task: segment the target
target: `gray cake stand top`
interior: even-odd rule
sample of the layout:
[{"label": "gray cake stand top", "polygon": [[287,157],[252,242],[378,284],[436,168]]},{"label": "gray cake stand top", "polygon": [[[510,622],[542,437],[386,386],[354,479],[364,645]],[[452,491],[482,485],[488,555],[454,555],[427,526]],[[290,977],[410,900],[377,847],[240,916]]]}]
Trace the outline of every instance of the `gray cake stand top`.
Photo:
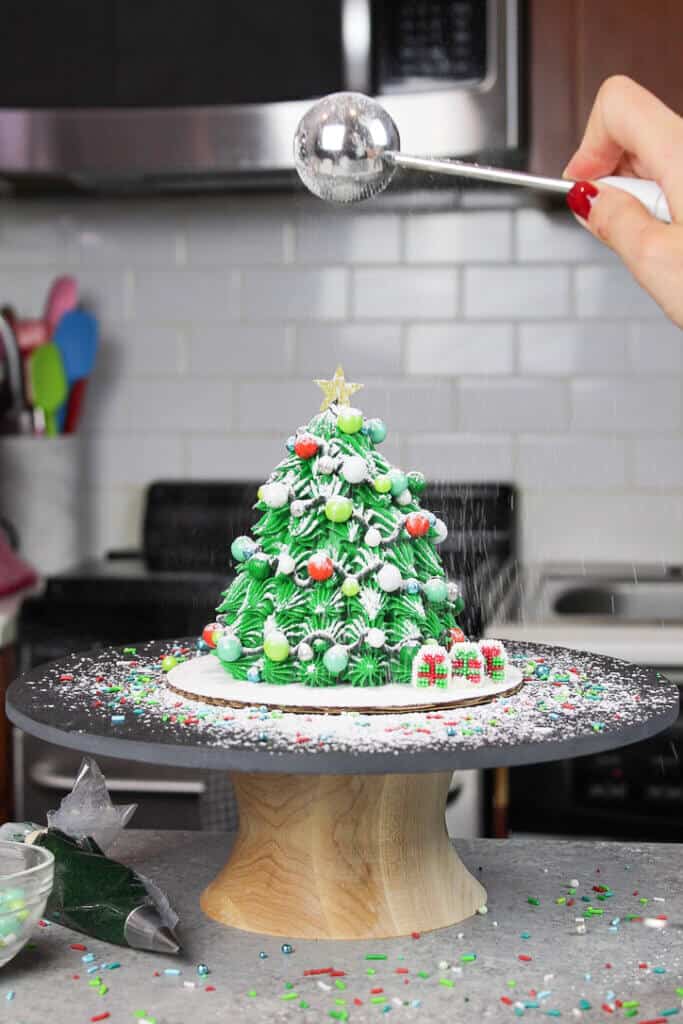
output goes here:
[{"label": "gray cake stand top", "polygon": [[[514,663],[525,668],[528,681],[518,694],[483,705],[453,710],[377,715],[286,714],[258,707],[258,684],[245,683],[245,691],[255,702],[246,709],[223,708],[183,699],[166,687],[160,658],[180,650],[194,655],[192,641],[145,644],[76,655],[36,668],[12,684],[7,694],[7,714],[17,727],[44,740],[87,753],[159,764],[221,770],[318,774],[353,774],[430,772],[515,765],[575,757],[626,745],[651,737],[675,721],[678,711],[678,688],[656,672],[615,659],[562,648],[516,642],[505,645]],[[566,682],[560,674],[571,669],[579,673]]]}]

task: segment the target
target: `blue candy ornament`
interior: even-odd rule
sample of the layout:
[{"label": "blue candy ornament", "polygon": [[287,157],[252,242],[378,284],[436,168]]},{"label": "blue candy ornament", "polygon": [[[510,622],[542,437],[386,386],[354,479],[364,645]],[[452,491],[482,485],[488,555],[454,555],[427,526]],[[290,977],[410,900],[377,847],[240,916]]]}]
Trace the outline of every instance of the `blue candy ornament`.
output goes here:
[{"label": "blue candy ornament", "polygon": [[221,661],[229,663],[236,661],[242,656],[242,646],[238,637],[231,633],[224,633],[220,638],[216,646],[216,653]]},{"label": "blue candy ornament", "polygon": [[371,440],[374,444],[379,444],[383,442],[387,435],[387,428],[385,423],[381,419],[375,418],[368,421],[368,433]]},{"label": "blue candy ornament", "polygon": [[234,539],[231,545],[231,553],[234,559],[239,562],[244,562],[249,560],[257,550],[257,545],[250,536],[242,535]]}]

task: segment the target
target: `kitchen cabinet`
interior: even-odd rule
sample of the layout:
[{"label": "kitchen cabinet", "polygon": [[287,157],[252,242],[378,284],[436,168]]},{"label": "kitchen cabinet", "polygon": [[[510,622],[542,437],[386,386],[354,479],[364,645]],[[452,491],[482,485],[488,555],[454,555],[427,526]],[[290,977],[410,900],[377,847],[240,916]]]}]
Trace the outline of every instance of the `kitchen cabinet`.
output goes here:
[{"label": "kitchen cabinet", "polygon": [[679,0],[662,0],[648,4],[638,0],[601,0],[591,3],[586,0],[563,4],[540,0],[529,0],[529,103],[530,167],[534,173],[558,176],[579,142],[597,90],[604,79],[618,73],[630,76],[648,88],[674,109],[683,113],[683,63],[680,58],[683,35],[683,3]]},{"label": "kitchen cabinet", "polygon": [[5,715],[4,705],[6,691],[14,675],[14,652],[13,647],[7,646],[0,649],[0,823],[11,819],[13,799],[12,786],[12,733],[11,726]]}]

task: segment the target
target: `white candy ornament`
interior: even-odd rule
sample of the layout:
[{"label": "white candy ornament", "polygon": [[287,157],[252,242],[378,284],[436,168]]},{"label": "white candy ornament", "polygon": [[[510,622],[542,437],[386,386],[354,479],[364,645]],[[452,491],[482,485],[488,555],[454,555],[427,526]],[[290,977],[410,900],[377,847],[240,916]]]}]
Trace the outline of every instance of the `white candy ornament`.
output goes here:
[{"label": "white candy ornament", "polygon": [[295,569],[295,562],[292,556],[287,553],[283,553],[279,555],[277,568],[277,572],[282,574],[289,575],[293,573]]},{"label": "white candy ornament", "polygon": [[371,547],[377,547],[380,545],[382,537],[378,529],[374,527],[370,527],[365,534],[364,541],[367,546]]},{"label": "white candy ornament", "polygon": [[342,464],[341,472],[343,477],[348,483],[355,484],[361,483],[368,475],[367,465],[364,458],[360,456],[350,456],[345,458]]},{"label": "white candy ornament", "polygon": [[334,472],[335,462],[333,458],[327,455],[318,458],[317,467],[319,472],[325,475],[329,475]]},{"label": "white candy ornament", "polygon": [[460,589],[456,582],[449,581],[447,585],[447,596],[449,601],[454,601],[461,596]]},{"label": "white candy ornament", "polygon": [[369,646],[376,649],[383,647],[386,641],[386,637],[384,631],[378,628],[370,628],[366,635],[366,641]]},{"label": "white candy ornament", "polygon": [[306,510],[305,502],[301,500],[295,500],[291,505],[290,510],[292,517],[299,518],[303,516]]},{"label": "white candy ornament", "polygon": [[448,530],[446,524],[441,519],[437,518],[432,526],[435,532],[435,537],[434,539],[436,543],[441,543],[448,537]]},{"label": "white candy ornament", "polygon": [[299,661],[304,662],[308,662],[312,660],[314,655],[313,649],[309,643],[303,641],[298,645],[297,654]]},{"label": "white candy ornament", "polygon": [[407,488],[399,494],[395,499],[396,503],[400,506],[406,505],[413,501],[413,497],[409,489]]},{"label": "white candy ornament", "polygon": [[274,483],[266,484],[261,488],[261,497],[265,504],[270,508],[274,509],[283,507],[288,503],[289,497],[289,492],[287,487],[283,484],[275,481]]},{"label": "white candy ornament", "polygon": [[390,564],[385,564],[379,571],[377,575],[377,582],[381,589],[386,592],[393,592],[400,588],[402,581],[401,573],[397,567]]}]

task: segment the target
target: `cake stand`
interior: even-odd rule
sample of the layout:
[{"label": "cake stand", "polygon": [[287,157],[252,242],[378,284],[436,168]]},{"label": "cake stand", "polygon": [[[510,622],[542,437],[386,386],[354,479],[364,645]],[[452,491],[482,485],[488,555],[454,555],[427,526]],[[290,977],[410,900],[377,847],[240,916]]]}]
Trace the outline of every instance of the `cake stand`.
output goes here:
[{"label": "cake stand", "polygon": [[[247,709],[218,708],[182,699],[165,685],[159,659],[182,646],[182,642],[148,644],[77,655],[34,670],[12,684],[7,695],[7,714],[17,727],[46,741],[91,754],[230,772],[239,804],[239,829],[228,862],[201,896],[201,906],[208,916],[236,928],[292,938],[366,939],[404,935],[453,925],[486,904],[486,890],[457,856],[445,830],[444,809],[453,770],[482,769],[569,758],[615,748],[650,737],[674,722],[678,709],[678,688],[655,672],[605,657],[535,644],[508,643],[511,658],[522,666],[531,658],[558,671],[576,668],[582,679],[530,679],[518,694],[476,707],[401,715],[293,714],[258,708],[258,685],[253,685],[255,705]],[[500,872],[505,872],[505,845],[500,844]]]}]

